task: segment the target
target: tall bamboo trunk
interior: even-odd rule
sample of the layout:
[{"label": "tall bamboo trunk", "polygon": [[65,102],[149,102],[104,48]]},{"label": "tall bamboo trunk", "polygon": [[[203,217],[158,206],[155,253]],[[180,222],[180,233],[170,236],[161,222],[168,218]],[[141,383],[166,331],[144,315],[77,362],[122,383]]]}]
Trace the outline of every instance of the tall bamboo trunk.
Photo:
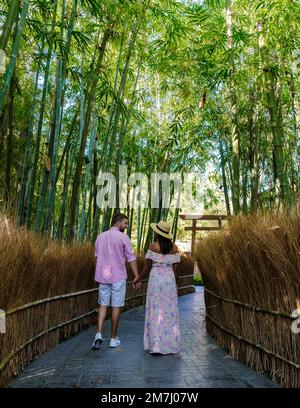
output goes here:
[{"label": "tall bamboo trunk", "polygon": [[294,137],[291,144],[291,156],[293,165],[292,168],[292,176],[293,184],[295,188],[295,192],[298,192],[300,189],[300,107],[299,98],[296,97],[297,93],[295,84],[295,80],[293,74],[290,74],[290,80],[289,82],[292,100],[293,127],[294,129]]},{"label": "tall bamboo trunk", "polygon": [[250,211],[255,213],[257,209],[258,187],[259,178],[258,157],[258,125],[257,127],[258,116],[257,97],[256,90],[253,91],[250,96],[251,102],[251,108],[249,118],[249,154],[250,176],[250,188],[251,192],[250,199]]},{"label": "tall bamboo trunk", "polygon": [[[237,98],[235,87],[235,85],[231,77],[229,86],[231,98],[231,108],[232,126],[231,137],[232,159],[233,181],[232,189],[233,189],[232,199],[233,209],[234,214],[238,214],[241,210],[240,203],[240,138],[238,126],[239,126],[238,121]],[[232,13],[232,0],[226,0],[226,17],[227,39],[227,46],[230,53],[232,55],[233,44],[233,40]],[[233,57],[230,55],[232,72],[235,70]]]},{"label": "tall bamboo trunk", "polygon": [[0,115],[0,158],[4,157],[4,149],[6,134],[8,126],[7,124],[8,120],[8,104],[6,103],[4,108],[1,114]]},{"label": "tall bamboo trunk", "polygon": [[227,182],[225,165],[225,161],[223,145],[222,139],[220,139],[219,142],[219,149],[221,160],[221,167],[222,175],[223,189],[226,207],[227,215],[230,215],[231,213],[230,206],[230,202],[229,198]]},{"label": "tall bamboo trunk", "polygon": [[[268,184],[269,192],[268,190],[269,204],[269,209],[271,209],[275,208],[276,200],[275,184],[273,187],[273,172],[272,172],[270,163],[268,161],[267,166]],[[278,199],[277,200],[278,202]]]},{"label": "tall bamboo trunk", "polygon": [[[118,93],[118,98],[123,100],[129,70],[129,66],[132,53],[136,40],[139,28],[141,24],[142,20],[141,18],[133,27],[126,57],[125,65],[123,70],[119,88]],[[109,142],[109,146],[108,157],[112,157],[113,152],[113,148],[115,144],[118,130],[119,122],[121,114],[121,108],[119,103],[116,107],[114,121],[112,131]],[[118,151],[117,154],[118,156]]]},{"label": "tall bamboo trunk", "polygon": [[130,114],[135,104],[135,99],[138,82],[138,81],[140,74],[140,66],[137,73],[133,90],[130,103],[128,107],[128,117],[122,119],[122,122],[119,137],[116,155],[116,159],[114,171],[114,174],[117,181],[116,186],[116,208],[118,212],[119,210],[119,167],[122,161],[122,153],[124,142],[130,122],[131,116],[130,118]]},{"label": "tall bamboo trunk", "polygon": [[[15,37],[13,43],[12,50],[9,63],[5,73],[1,89],[0,90],[0,115],[2,111],[5,103],[5,101],[10,85],[16,62],[18,51],[20,45],[22,32],[23,32],[24,28],[29,5],[29,0],[24,0],[23,5],[18,24]],[[15,10],[11,13],[15,16]]]},{"label": "tall bamboo trunk", "polygon": [[245,215],[248,211],[248,169],[249,162],[245,159],[244,160],[243,167],[242,184],[243,188],[243,192],[242,196],[243,198],[242,207],[242,211]]},{"label": "tall bamboo trunk", "polygon": [[179,214],[179,208],[177,208],[175,209],[175,213],[174,215],[172,228],[173,234],[173,241],[176,242],[178,226]]},{"label": "tall bamboo trunk", "polygon": [[[43,82],[43,87],[40,108],[37,130],[34,152],[34,156],[31,171],[31,176],[28,183],[27,205],[27,214],[26,218],[28,228],[31,224],[31,219],[33,203],[33,198],[35,189],[37,174],[38,163],[40,155],[40,146],[41,142],[42,130],[46,105],[46,98],[48,90],[48,85],[50,70],[52,51],[54,42],[53,38],[54,38],[58,0],[55,0],[53,7],[53,13],[51,25],[51,30],[45,67]],[[41,215],[43,207],[42,205],[44,201],[42,201],[43,195],[41,197],[41,193],[45,193],[46,187],[43,180],[41,191],[39,197],[36,217],[35,222],[35,231],[37,232],[40,227]],[[44,174],[44,178],[48,176]]]},{"label": "tall bamboo trunk", "polygon": [[5,66],[5,62],[6,48],[12,29],[15,22],[16,22],[19,10],[19,0],[10,0],[6,19],[3,26],[2,31],[0,38],[0,67]]},{"label": "tall bamboo trunk", "polygon": [[70,149],[67,149],[66,154],[64,173],[64,177],[62,195],[62,199],[60,212],[57,229],[56,236],[57,239],[61,239],[63,238],[64,230],[64,226],[66,210],[66,204],[68,192],[69,178],[70,178],[69,169],[69,163]]},{"label": "tall bamboo trunk", "polygon": [[98,166],[98,160],[95,152],[94,156],[93,165],[93,189],[92,194],[93,192],[92,200],[93,212],[92,233],[92,239],[93,243],[95,241],[98,234],[100,222],[100,217],[101,211],[97,204],[97,199],[96,201],[97,193],[97,186]]},{"label": "tall bamboo trunk", "polygon": [[36,109],[37,102],[38,86],[40,75],[40,71],[42,66],[42,62],[44,51],[44,41],[42,41],[42,45],[40,50],[38,66],[34,82],[34,88],[31,109],[30,116],[26,141],[23,158],[22,157],[19,173],[20,171],[20,175],[18,183],[17,200],[17,222],[20,226],[22,222],[22,215],[24,206],[24,202],[26,198],[25,192],[28,188],[28,174],[30,163],[30,156],[32,148],[33,129],[34,123],[34,117]]},{"label": "tall bamboo trunk", "polygon": [[102,65],[106,47],[109,39],[111,35],[111,27],[108,27],[104,32],[101,44],[99,48],[99,54],[94,73],[94,77],[90,87],[89,94],[87,98],[87,104],[83,132],[80,145],[78,158],[74,176],[73,180],[71,201],[70,204],[70,215],[67,240],[68,238],[69,242],[74,234],[74,229],[76,218],[76,208],[78,201],[81,181],[82,173],[82,169],[84,156],[84,152],[86,145],[87,138],[90,125],[90,121],[94,96],[96,90],[99,77],[98,75],[102,67]]},{"label": "tall bamboo trunk", "polygon": [[[68,28],[66,36],[66,41],[65,50],[66,58],[63,59],[62,64],[62,83],[63,81],[62,88],[61,103],[62,107],[64,106],[65,88],[65,81],[67,73],[67,64],[69,56],[69,52],[71,47],[71,41],[74,28],[74,25],[76,21],[77,10],[78,0],[72,0],[72,4],[70,16],[68,19],[69,21]],[[63,109],[62,112],[63,114]]]},{"label": "tall bamboo trunk", "polygon": [[[115,73],[114,84],[114,93],[115,95],[116,93],[119,98],[118,89],[117,91],[118,84],[118,80],[119,74],[121,70],[121,62],[123,54],[123,50],[125,38],[127,23],[126,25],[126,21],[123,25],[123,30],[122,34],[120,47],[119,51],[117,64]],[[116,102],[116,98],[114,98],[109,109],[109,119],[105,138],[103,156],[106,157],[109,145],[109,140],[113,124],[114,116],[115,118]]]},{"label": "tall bamboo trunk", "polygon": [[[55,128],[53,144],[53,151],[51,163],[50,181],[50,185],[47,203],[44,232],[48,233],[49,232],[51,225],[54,208],[55,193],[56,173],[58,150],[59,145],[60,129],[60,124],[62,108],[61,104],[62,100],[63,78],[62,79],[63,71],[63,59],[62,55],[59,55],[57,69],[57,76],[56,99],[55,122]],[[66,4],[66,0],[62,0],[61,23],[61,31],[60,35],[61,41],[63,41],[64,35],[65,8]]]},{"label": "tall bamboo trunk", "polygon": [[228,169],[230,183],[231,189],[231,193],[233,196],[233,177],[232,162],[232,158],[231,149],[230,148],[228,138],[229,140],[229,133],[225,128],[224,147],[224,152],[226,153]]},{"label": "tall bamboo trunk", "polygon": [[141,238],[141,245],[140,247],[142,251],[145,246],[145,241],[147,233],[148,227],[148,222],[147,222],[150,211],[149,208],[145,208],[145,213],[143,215],[142,229]]},{"label": "tall bamboo trunk", "polygon": [[14,103],[14,82],[15,80],[14,77],[10,85],[9,96],[8,119],[8,127],[7,140],[6,163],[5,186],[5,198],[6,208],[9,208],[10,206],[11,180],[11,165],[12,157],[13,135],[14,131],[13,129],[14,125],[13,121]]},{"label": "tall bamboo trunk", "polygon": [[[272,133],[273,161],[274,182],[276,190],[279,192],[281,203],[290,207],[290,193],[287,174],[287,169],[284,151],[284,140],[281,110],[280,92],[280,84],[278,76],[276,74],[276,67],[270,64],[266,53],[265,42],[262,32],[263,26],[261,22],[257,23],[257,28],[259,35],[259,43],[260,57],[262,62],[265,82],[268,105],[268,109],[270,117],[270,126]],[[276,87],[279,91],[276,95]]]},{"label": "tall bamboo trunk", "polygon": [[89,191],[88,202],[87,220],[87,226],[86,239],[90,241],[91,241],[92,229],[92,201],[93,195],[91,190]]},{"label": "tall bamboo trunk", "polygon": [[[51,117],[50,130],[47,141],[47,153],[44,157],[44,166],[42,172],[42,179],[40,187],[38,190],[39,194],[36,215],[35,224],[35,228],[36,232],[40,231],[42,226],[43,218],[45,210],[45,204],[48,191],[50,175],[51,171],[51,167],[53,159],[54,148],[55,132],[56,121],[57,107],[57,97],[59,77],[59,61],[57,61],[56,68],[55,83],[52,104]],[[32,212],[33,205],[32,201],[28,209],[28,215]],[[27,224],[29,227],[30,219],[29,215],[27,218]],[[36,172],[35,178],[37,175],[37,167]],[[34,191],[31,186],[33,195]]]},{"label": "tall bamboo trunk", "polygon": [[79,108],[77,108],[75,113],[69,130],[68,133],[63,151],[63,152],[59,161],[59,163],[57,169],[56,180],[55,184],[57,184],[65,159],[67,153],[70,149],[70,145],[73,135],[74,131],[77,121],[78,114],[79,112]]},{"label": "tall bamboo trunk", "polygon": [[[117,180],[116,197],[116,207],[115,212],[119,207],[119,187],[118,183],[119,173],[119,165],[121,161],[121,152],[125,135],[126,133],[128,123],[124,121],[122,123],[121,129],[119,129],[119,123],[121,115],[121,109],[120,104],[113,105],[113,110],[110,116],[111,132],[110,131],[110,125],[108,129],[108,134],[105,145],[104,156],[111,158],[114,152],[113,149],[118,138],[118,144],[115,153],[116,158],[115,161],[114,174]],[[118,91],[117,98],[122,100],[124,97],[129,69],[129,65],[134,47],[140,27],[144,19],[146,11],[149,5],[149,1],[147,1],[137,22],[133,25],[124,67],[122,74]],[[112,208],[106,208],[103,218],[102,231],[106,230],[109,226],[113,210]],[[111,160],[105,163],[104,170],[109,172]],[[122,42],[119,57],[119,64],[123,44]],[[108,154],[107,151],[107,146],[108,148]]]},{"label": "tall bamboo trunk", "polygon": [[270,115],[270,124],[272,132],[273,138],[274,176],[275,184],[276,188],[280,186],[280,197],[283,202],[288,205],[290,204],[290,196],[289,185],[287,175],[287,168],[284,153],[284,138],[282,130],[282,123],[280,118],[279,107],[280,101],[277,100],[275,92],[276,81],[275,76],[274,70],[271,68],[265,68],[264,70],[268,89],[267,91],[268,103],[268,107]]},{"label": "tall bamboo trunk", "polygon": [[[135,24],[132,31],[127,54],[124,68],[122,74],[119,88],[117,97],[122,100],[124,96],[129,67],[130,60],[137,35],[138,31],[141,21]],[[121,115],[121,111],[120,104],[117,104],[113,113],[114,121],[113,121],[111,134],[108,134],[107,146],[109,146],[107,155],[110,159],[112,157],[114,152],[113,149],[116,143],[117,138],[117,134],[119,130],[119,122]],[[116,207],[119,207],[118,180],[119,174],[118,170],[119,166],[118,160],[120,160],[120,141],[121,135],[119,141],[119,145],[116,152],[117,157],[115,163],[114,175],[115,175],[117,181],[116,200]],[[109,226],[112,215],[113,209],[111,208],[106,208],[103,219],[102,227],[102,231],[105,231]],[[110,169],[111,160],[106,162],[105,171],[109,171]],[[105,151],[106,154],[106,148]]]},{"label": "tall bamboo trunk", "polygon": [[95,146],[96,135],[98,123],[94,113],[93,115],[94,117],[92,121],[93,122],[90,134],[90,138],[89,143],[87,160],[84,180],[84,184],[82,200],[82,206],[80,220],[80,224],[78,238],[79,240],[83,240],[86,226],[86,202],[87,198],[89,181],[90,177],[91,163],[93,159],[93,155]]}]

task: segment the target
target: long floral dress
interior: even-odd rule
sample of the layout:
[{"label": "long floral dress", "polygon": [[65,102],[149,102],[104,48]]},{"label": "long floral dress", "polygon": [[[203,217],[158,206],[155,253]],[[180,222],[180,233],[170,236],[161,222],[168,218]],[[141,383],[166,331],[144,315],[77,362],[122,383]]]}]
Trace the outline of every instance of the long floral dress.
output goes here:
[{"label": "long floral dress", "polygon": [[145,257],[153,261],[148,282],[145,317],[144,334],[144,350],[148,350],[152,353],[171,354],[180,352],[181,346],[179,322],[178,302],[176,282],[172,264],[180,262],[180,254],[161,254],[148,250]]}]

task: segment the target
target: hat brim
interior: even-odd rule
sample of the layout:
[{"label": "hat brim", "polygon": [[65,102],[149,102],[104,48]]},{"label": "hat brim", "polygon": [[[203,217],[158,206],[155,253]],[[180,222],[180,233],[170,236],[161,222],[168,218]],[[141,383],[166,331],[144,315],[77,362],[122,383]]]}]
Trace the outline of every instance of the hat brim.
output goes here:
[{"label": "hat brim", "polygon": [[167,233],[162,232],[161,230],[157,228],[157,224],[155,223],[150,223],[150,227],[158,234],[164,237],[172,240],[173,238],[173,236],[171,232]]}]

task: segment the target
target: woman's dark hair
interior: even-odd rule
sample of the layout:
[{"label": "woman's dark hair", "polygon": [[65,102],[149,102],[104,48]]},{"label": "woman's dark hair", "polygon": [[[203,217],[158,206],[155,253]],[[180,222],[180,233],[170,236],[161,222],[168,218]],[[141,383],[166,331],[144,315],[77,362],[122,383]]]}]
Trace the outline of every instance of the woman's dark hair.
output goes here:
[{"label": "woman's dark hair", "polygon": [[158,241],[162,254],[169,254],[173,247],[173,242],[168,238],[166,238],[156,233],[156,240]]}]

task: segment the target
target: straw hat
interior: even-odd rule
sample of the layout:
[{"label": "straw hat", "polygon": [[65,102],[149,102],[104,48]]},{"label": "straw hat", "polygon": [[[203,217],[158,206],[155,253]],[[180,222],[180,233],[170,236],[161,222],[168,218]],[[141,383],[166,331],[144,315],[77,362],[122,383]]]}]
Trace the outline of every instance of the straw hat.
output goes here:
[{"label": "straw hat", "polygon": [[157,223],[150,223],[151,228],[158,234],[166,238],[172,239],[173,237],[172,233],[170,232],[171,228],[171,226],[167,223],[166,222],[162,220]]}]

